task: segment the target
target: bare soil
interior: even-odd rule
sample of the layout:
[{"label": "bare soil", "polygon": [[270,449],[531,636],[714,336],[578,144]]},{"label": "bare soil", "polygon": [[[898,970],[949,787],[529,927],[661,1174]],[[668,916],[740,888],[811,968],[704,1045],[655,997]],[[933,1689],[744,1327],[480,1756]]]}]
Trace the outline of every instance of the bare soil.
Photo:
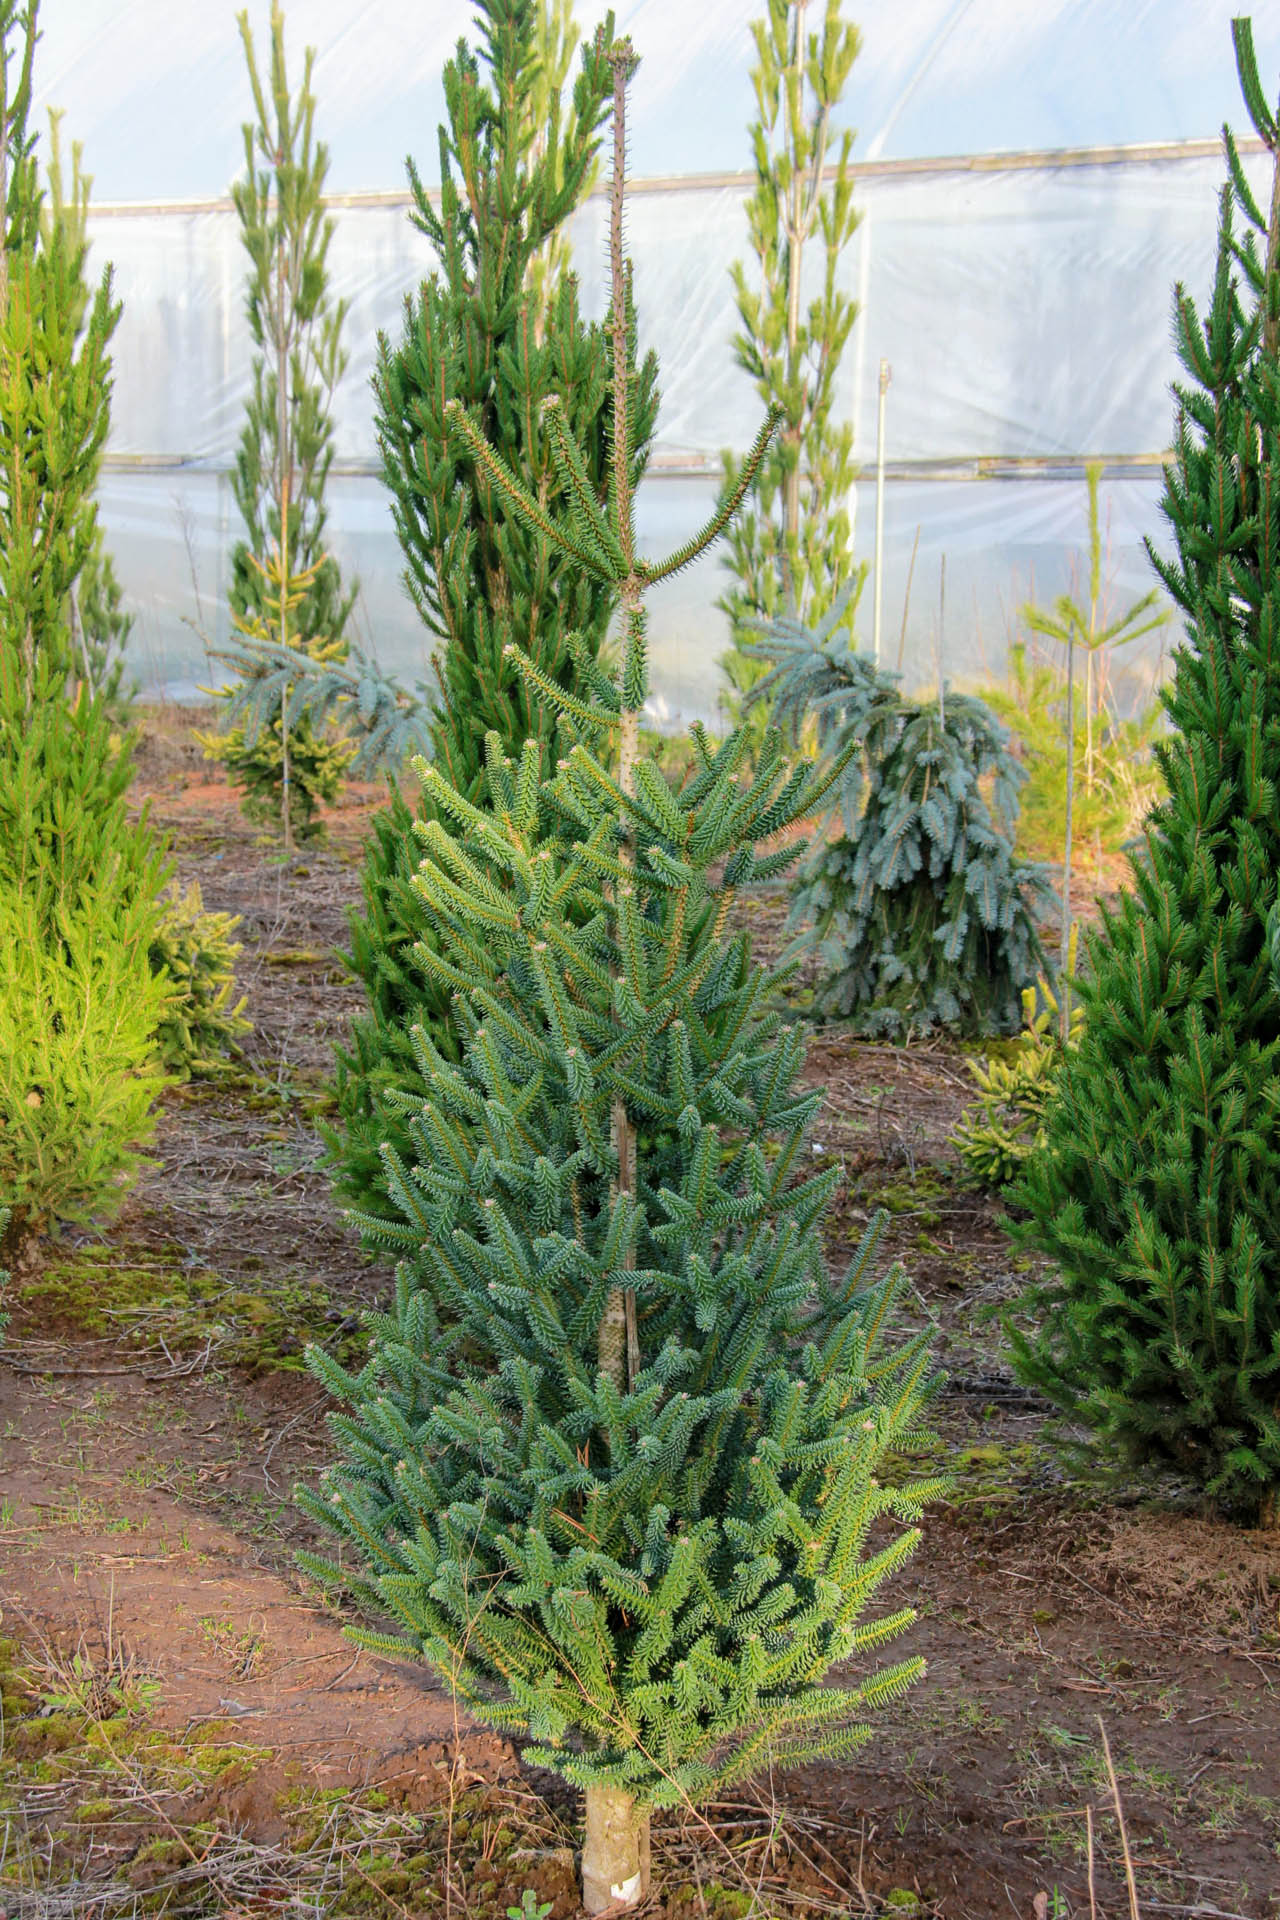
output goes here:
[{"label": "bare soil", "polygon": [[[241,979],[255,1027],[235,1077],[168,1096],[150,1170],[108,1231],[51,1242],[9,1290],[10,1329],[0,1356],[0,1916],[295,1913],[502,1916],[528,1892],[548,1920],[575,1915],[575,1796],[463,1716],[423,1668],[353,1649],[338,1611],[296,1572],[293,1555],[315,1541],[291,1494],[326,1462],[325,1399],[300,1363],[308,1339],[359,1352],[359,1313],[386,1292],[390,1270],[364,1255],[329,1200],[321,1135],[333,1046],[361,1001],[337,958],[359,890],[359,842],[380,789],[353,789],[327,818],[328,842],[284,865],[258,841],[189,738],[190,715],[172,712],[148,724],[136,791],[172,838],[180,881],[200,880],[207,907],[241,915]],[[948,1382],[940,1404],[938,1458],[957,1478],[889,1604],[913,1603],[921,1617],[899,1649],[925,1653],[930,1672],[853,1760],[769,1778],[714,1808],[657,1822],[652,1916],[912,1913],[958,1920],[1178,1914],[1262,1920],[1280,1913],[1280,1538],[1234,1530],[1197,1512],[1173,1485],[1099,1489],[1069,1479],[1043,1437],[1047,1409],[1008,1375],[995,1316],[1023,1279],[994,1201],[965,1187],[947,1137],[970,1097],[965,1055],[952,1046],[874,1047],[829,1027],[815,1037],[807,1072],[826,1098],[813,1149],[847,1174],[830,1219],[830,1259],[847,1262],[876,1207],[892,1215],[885,1256],[901,1256],[914,1283],[907,1316],[933,1320]],[[761,896],[744,909],[765,944],[781,940],[781,902]]]}]

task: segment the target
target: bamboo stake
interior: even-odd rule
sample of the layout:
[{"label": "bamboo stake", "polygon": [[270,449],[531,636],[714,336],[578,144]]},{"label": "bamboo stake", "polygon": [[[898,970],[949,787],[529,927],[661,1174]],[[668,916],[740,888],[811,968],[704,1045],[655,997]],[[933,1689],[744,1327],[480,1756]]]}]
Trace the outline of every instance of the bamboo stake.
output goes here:
[{"label": "bamboo stake", "polygon": [[[285,251],[283,210],[280,204],[279,171],[277,177],[277,218],[278,224],[276,269],[277,430],[278,438],[280,526],[279,643],[282,648],[288,645],[287,603],[290,577],[288,520],[291,473],[288,444],[288,344],[285,313]],[[282,817],[284,855],[289,860],[293,850],[291,816],[291,778],[287,711],[288,677],[281,687],[282,789]],[[284,152],[277,150],[277,170],[284,165]]]},{"label": "bamboo stake", "polygon": [[881,664],[881,642],[883,595],[883,547],[885,496],[886,395],[891,378],[891,364],[882,357],[879,367],[876,473],[876,509],[875,532],[873,642],[876,668]]},{"label": "bamboo stake", "polygon": [[918,522],[915,534],[906,583],[896,665],[899,674],[903,669],[909,609],[912,584],[922,528]]}]

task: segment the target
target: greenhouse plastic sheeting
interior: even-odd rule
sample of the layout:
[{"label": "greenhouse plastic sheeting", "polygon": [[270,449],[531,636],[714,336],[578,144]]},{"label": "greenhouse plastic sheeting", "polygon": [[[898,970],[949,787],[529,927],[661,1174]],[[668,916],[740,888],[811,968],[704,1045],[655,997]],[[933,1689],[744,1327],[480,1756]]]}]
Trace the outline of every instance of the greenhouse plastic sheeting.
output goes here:
[{"label": "greenhouse plastic sheeting", "polygon": [[[1158,458],[1172,431],[1170,291],[1179,278],[1200,298],[1210,285],[1221,160],[1211,139],[1225,116],[1242,125],[1230,49],[1230,7],[1191,0],[1043,0],[1033,9],[1013,0],[849,0],[865,38],[848,93],[863,222],[845,257],[843,283],[863,308],[845,355],[840,398],[864,470],[855,498],[858,556],[873,553],[877,381],[882,358],[893,367],[887,399],[883,658],[916,684],[943,674],[957,684],[1000,673],[1022,602],[1069,589],[1085,539],[1083,460],[1103,456],[1114,596],[1143,593],[1153,581],[1141,539],[1160,535]],[[41,52],[42,97],[63,107],[95,180],[94,264],[111,259],[125,312],[115,342],[115,397],[102,513],[136,621],[132,668],[147,689],[187,693],[211,676],[204,646],[226,635],[225,563],[239,524],[228,481],[249,381],[251,346],[242,306],[245,259],[225,187],[239,165],[247,91],[232,11],[145,0],[81,0],[50,11]],[[729,349],[736,321],[728,267],[746,253],[744,164],[752,102],[751,0],[638,0],[617,10],[644,58],[635,86],[631,143],[636,185],[627,220],[644,344],[657,348],[663,402],[655,458],[638,506],[645,551],[680,543],[713,501],[720,450],[749,443],[761,405]],[[400,558],[377,465],[370,384],[378,330],[399,334],[404,294],[432,267],[430,248],[408,221],[400,156],[410,149],[434,178],[440,67],[469,18],[464,5],[298,0],[286,11],[292,57],[316,43],[317,128],[333,150],[333,291],[348,300],[350,364],[338,394],[329,523],[335,552],[363,583],[357,628],[393,671],[421,674],[431,646],[399,583]],[[655,716],[717,716],[727,626],[714,604],[727,579],[711,556],[653,597]],[[604,311],[604,201],[598,196],[574,220],[571,238],[587,311]],[[1169,638],[1154,636],[1134,673],[1140,680]],[[859,638],[870,643],[871,590],[859,610]],[[1248,170],[1264,192],[1265,157],[1249,155]],[[1262,60],[1280,56],[1258,21]]]}]

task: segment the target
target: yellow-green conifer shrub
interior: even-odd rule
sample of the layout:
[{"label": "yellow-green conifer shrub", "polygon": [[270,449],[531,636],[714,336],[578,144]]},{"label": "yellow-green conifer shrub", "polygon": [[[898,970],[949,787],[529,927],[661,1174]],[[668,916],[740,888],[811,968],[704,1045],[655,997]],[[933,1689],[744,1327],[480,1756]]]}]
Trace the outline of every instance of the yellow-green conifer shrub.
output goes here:
[{"label": "yellow-green conifer shrub", "polygon": [[170,995],[167,976],[153,973],[147,955],[156,913],[150,902],[123,902],[108,880],[80,913],[60,908],[51,937],[31,896],[0,892],[0,1168],[0,1194],[11,1211],[5,1241],[13,1249],[54,1220],[79,1221],[113,1213],[142,1163],[140,1151],[154,1131],[156,1098],[168,1082],[153,1047]]},{"label": "yellow-green conifer shrub", "polygon": [[[1023,1028],[1016,1040],[981,1062],[968,1062],[980,1098],[966,1112],[950,1137],[968,1174],[980,1184],[997,1189],[1009,1184],[1032,1153],[1045,1145],[1044,1114],[1059,1075],[1064,1049],[1077,1045],[1084,1022],[1084,1006],[1070,1002],[1063,987],[1061,1000],[1045,976],[1039,976],[1036,987],[1025,989],[1022,996]],[[1077,929],[1072,926],[1067,974],[1074,972]]]},{"label": "yellow-green conifer shrub", "polygon": [[236,988],[235,962],[243,947],[231,937],[241,922],[238,916],[205,911],[199,883],[192,883],[184,893],[167,900],[149,950],[150,968],[167,973],[171,994],[157,1033],[157,1051],[165,1070],[184,1082],[192,1077],[213,1078],[229,1069],[229,1057],[239,1052],[239,1040],[251,1030],[251,1022],[244,1016],[245,996],[233,1001]]},{"label": "yellow-green conifer shrub", "polygon": [[68,607],[97,533],[93,488],[109,424],[111,336],[119,316],[108,268],[90,297],[85,288],[83,235],[65,220],[42,218],[43,198],[28,128],[38,1],[0,0],[0,62],[8,76],[0,107],[0,534],[0,1206],[9,1208],[6,1251],[53,1218],[86,1218],[112,1209],[136,1167],[165,1075],[154,1059],[156,1031],[170,990],[166,975],[153,973],[147,953],[168,871],[164,850],[147,823],[127,812],[130,752],[113,733],[106,688],[94,688],[71,630]]}]

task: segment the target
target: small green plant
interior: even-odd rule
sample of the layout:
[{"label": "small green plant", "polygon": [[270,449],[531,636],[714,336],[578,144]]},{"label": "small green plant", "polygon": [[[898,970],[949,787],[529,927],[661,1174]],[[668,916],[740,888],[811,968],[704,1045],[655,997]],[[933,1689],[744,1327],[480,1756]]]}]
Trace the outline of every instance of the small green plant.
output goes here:
[{"label": "small green plant", "polygon": [[[1010,1183],[1031,1153],[1045,1144],[1044,1113],[1058,1076],[1063,1048],[1077,1045],[1085,1018],[1082,1004],[1068,1001],[1065,986],[1061,1002],[1045,975],[1023,993],[1023,1031],[1004,1053],[967,1063],[980,1093],[976,1105],[966,1111],[951,1138],[969,1175],[984,1187],[999,1188]],[[1076,930],[1073,926],[1069,946],[1068,979],[1075,968]]]},{"label": "small green plant", "polygon": [[506,1911],[507,1920],[546,1920],[552,1911],[553,1901],[539,1902],[536,1891],[531,1888],[525,1888],[522,1893],[520,1904],[509,1906]]},{"label": "small green plant", "polygon": [[272,832],[280,824],[286,755],[289,773],[287,813],[291,843],[310,846],[323,838],[324,828],[319,809],[336,801],[354,752],[347,743],[316,733],[309,719],[304,716],[287,735],[274,720],[252,736],[242,727],[234,727],[221,734],[198,734],[207,758],[225,766],[231,782],[243,790],[243,813],[253,823]]},{"label": "small green plant", "polygon": [[[319,730],[309,713],[290,715],[286,697],[280,714],[274,712],[218,733],[196,732],[207,759],[222,763],[243,791],[245,817],[271,830],[283,819],[285,847],[316,842],[324,833],[319,808],[336,800],[356,748]],[[244,614],[233,613],[232,626],[239,639],[251,642],[283,641],[287,654],[298,644],[295,623],[306,606],[308,591],[317,576],[314,568],[291,574],[278,546],[267,564],[254,562],[262,582],[262,606]],[[341,660],[340,643],[317,637],[310,642],[309,656],[316,664]]]},{"label": "small green plant", "polygon": [[145,1716],[162,1694],[160,1681],[140,1670],[134,1660],[114,1644],[104,1659],[96,1658],[82,1645],[68,1658],[48,1650],[38,1698],[47,1711],[74,1715],[86,1721],[98,1722]]},{"label": "small green plant", "polygon": [[1068,655],[1079,649],[1083,655],[1084,675],[1083,785],[1079,799],[1086,805],[1093,799],[1099,773],[1095,749],[1101,737],[1110,658],[1118,649],[1163,626],[1170,615],[1158,607],[1159,593],[1154,588],[1108,620],[1107,591],[1103,576],[1103,548],[1099,499],[1102,463],[1090,462],[1086,468],[1089,557],[1089,583],[1087,599],[1061,594],[1049,610],[1027,605],[1022,614],[1031,630],[1054,641]]},{"label": "small green plant", "polygon": [[[1061,863],[1065,844],[1067,793],[1067,683],[1063,666],[1033,657],[1025,640],[1010,647],[1006,685],[985,684],[979,694],[1009,729],[1014,751],[1028,776],[1020,797],[1016,844],[1028,858]],[[1077,691],[1071,732],[1074,752],[1073,823],[1077,838],[1099,857],[1116,855],[1139,832],[1143,819],[1165,790],[1154,748],[1167,732],[1163,705],[1157,696],[1144,701],[1133,715],[1124,718],[1109,701],[1102,707],[1095,731],[1091,782],[1085,781],[1085,748]]]},{"label": "small green plant", "polygon": [[166,972],[171,993],[157,1032],[157,1051],[165,1070],[178,1080],[215,1077],[229,1070],[231,1056],[239,1052],[238,1042],[252,1027],[244,1015],[245,997],[233,1002],[236,984],[234,962],[243,949],[231,937],[240,922],[237,916],[204,911],[200,885],[193,882],[184,893],[166,900],[148,953],[152,972]]}]

